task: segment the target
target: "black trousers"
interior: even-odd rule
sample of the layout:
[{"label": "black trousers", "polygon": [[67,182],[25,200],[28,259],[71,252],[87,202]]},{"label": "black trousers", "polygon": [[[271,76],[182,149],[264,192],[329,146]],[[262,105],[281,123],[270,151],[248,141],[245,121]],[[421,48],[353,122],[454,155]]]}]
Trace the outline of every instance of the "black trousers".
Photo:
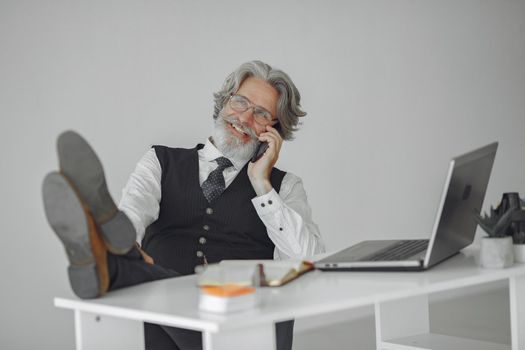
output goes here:
[{"label": "black trousers", "polygon": [[[108,267],[110,279],[109,291],[152,281],[181,276],[178,272],[158,265],[151,265],[146,263],[142,258],[138,250],[134,248],[128,253],[122,256],[114,255],[108,252]],[[146,350],[198,350],[202,349],[202,332],[147,323],[144,323],[145,339],[145,346]],[[294,320],[284,322],[276,323],[276,334],[277,350],[292,350]]]}]

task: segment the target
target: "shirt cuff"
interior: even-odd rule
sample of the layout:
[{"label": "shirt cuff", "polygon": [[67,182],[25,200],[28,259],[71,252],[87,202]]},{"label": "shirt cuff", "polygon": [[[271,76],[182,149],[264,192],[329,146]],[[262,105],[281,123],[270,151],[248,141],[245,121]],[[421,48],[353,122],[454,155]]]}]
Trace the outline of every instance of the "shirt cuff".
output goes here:
[{"label": "shirt cuff", "polygon": [[282,199],[274,189],[269,192],[261,196],[253,198],[252,202],[259,216],[265,216],[274,213],[278,211],[283,207],[284,203]]}]

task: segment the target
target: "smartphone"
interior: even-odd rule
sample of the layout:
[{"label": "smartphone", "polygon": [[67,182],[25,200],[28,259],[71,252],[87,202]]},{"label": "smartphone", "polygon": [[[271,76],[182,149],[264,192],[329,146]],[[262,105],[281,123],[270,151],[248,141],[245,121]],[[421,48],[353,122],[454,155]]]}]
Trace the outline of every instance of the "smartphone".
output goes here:
[{"label": "smartphone", "polygon": [[269,145],[267,142],[259,142],[257,147],[251,159],[252,164],[253,163],[255,162],[263,156],[264,152],[268,149]]}]

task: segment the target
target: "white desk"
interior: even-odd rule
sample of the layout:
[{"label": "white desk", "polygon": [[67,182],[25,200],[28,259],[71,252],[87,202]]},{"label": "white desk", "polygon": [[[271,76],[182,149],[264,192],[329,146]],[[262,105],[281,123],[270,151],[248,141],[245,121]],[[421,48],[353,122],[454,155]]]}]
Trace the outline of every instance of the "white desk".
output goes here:
[{"label": "white desk", "polygon": [[470,249],[425,272],[330,272],[313,271],[284,287],[273,289],[262,289],[263,304],[259,309],[223,316],[202,313],[198,309],[198,292],[194,275],[153,282],[111,292],[102,298],[86,301],[72,297],[55,299],[55,306],[74,310],[77,350],[126,348],[127,350],[144,348],[142,321],[202,331],[204,348],[216,350],[229,349],[274,349],[274,323],[294,318],[324,316],[367,305],[375,305],[377,349],[494,349],[511,349],[508,345],[438,335],[429,333],[428,294],[503,280],[509,280],[512,350],[525,350],[525,264],[517,264],[507,269],[491,270],[478,268],[474,260],[474,250]]}]

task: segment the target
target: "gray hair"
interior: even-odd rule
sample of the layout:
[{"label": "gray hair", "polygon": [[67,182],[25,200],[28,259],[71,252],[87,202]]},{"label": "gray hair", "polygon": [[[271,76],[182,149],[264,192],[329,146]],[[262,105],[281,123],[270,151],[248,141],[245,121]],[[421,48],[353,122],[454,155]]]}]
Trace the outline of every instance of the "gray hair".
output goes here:
[{"label": "gray hair", "polygon": [[307,114],[301,109],[300,102],[300,93],[288,75],[282,71],[271,67],[270,65],[260,61],[251,61],[243,64],[227,77],[222,87],[218,92],[214,93],[214,98],[215,104],[213,118],[218,118],[220,112],[231,95],[235,93],[246,78],[253,77],[266,81],[279,92],[279,97],[277,107],[277,115],[280,125],[277,129],[284,140],[293,140],[293,132],[298,131],[299,118]]}]

